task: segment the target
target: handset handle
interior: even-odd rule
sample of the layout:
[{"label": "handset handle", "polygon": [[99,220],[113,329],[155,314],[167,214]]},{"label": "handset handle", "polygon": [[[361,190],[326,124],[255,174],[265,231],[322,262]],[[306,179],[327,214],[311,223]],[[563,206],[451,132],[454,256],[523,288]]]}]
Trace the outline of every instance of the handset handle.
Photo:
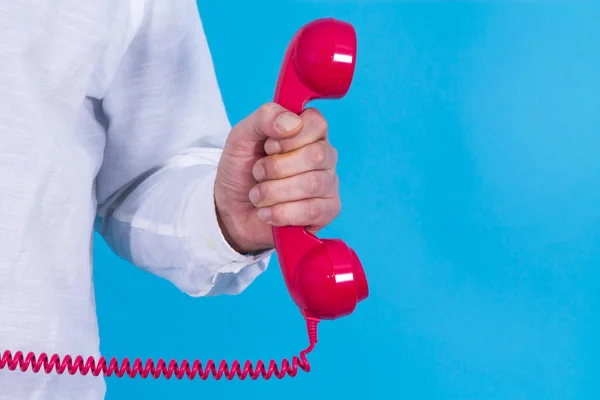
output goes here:
[{"label": "handset handle", "polygon": [[[334,319],[351,313],[358,302],[368,296],[368,286],[364,272],[354,251],[339,240],[322,240],[298,226],[273,227],[274,241],[284,280],[292,298],[305,316],[322,319]],[[350,88],[354,73],[357,49],[357,40],[354,28],[349,23],[331,18],[323,18],[311,22],[302,27],[294,36],[285,54],[274,95],[274,102],[295,113],[300,115],[309,101],[319,99],[338,99],[344,97]]]}]

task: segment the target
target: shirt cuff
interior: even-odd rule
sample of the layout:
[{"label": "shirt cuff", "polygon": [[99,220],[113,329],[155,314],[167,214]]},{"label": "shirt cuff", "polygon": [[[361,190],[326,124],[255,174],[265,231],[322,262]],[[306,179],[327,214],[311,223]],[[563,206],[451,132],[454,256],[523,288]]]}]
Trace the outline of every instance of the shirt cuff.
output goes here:
[{"label": "shirt cuff", "polygon": [[196,290],[186,293],[192,296],[211,296],[223,294],[238,294],[247,288],[267,267],[274,249],[270,249],[251,254],[241,254],[231,247],[225,238],[218,221],[214,198],[214,190],[217,170],[216,168],[198,181],[189,198],[183,213],[182,219],[191,257],[188,272],[189,279],[197,284],[190,285]]}]

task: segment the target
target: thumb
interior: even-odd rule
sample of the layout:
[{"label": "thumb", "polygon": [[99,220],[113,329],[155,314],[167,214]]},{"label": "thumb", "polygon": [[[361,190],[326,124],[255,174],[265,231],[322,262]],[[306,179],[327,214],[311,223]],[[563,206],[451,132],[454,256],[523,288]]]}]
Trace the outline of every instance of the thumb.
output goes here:
[{"label": "thumb", "polygon": [[279,139],[286,139],[298,135],[301,131],[303,127],[303,120],[297,115],[289,111],[276,103],[271,102],[263,105],[236,125],[232,129],[229,139],[236,148],[253,148],[258,144],[262,145],[268,138]]}]

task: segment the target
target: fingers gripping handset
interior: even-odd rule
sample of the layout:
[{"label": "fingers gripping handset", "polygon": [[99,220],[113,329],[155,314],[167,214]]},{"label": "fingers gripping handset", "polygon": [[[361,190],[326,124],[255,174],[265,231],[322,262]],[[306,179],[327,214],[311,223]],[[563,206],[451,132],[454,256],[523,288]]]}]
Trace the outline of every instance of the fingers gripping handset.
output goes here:
[{"label": "fingers gripping handset", "polygon": [[[306,231],[302,226],[273,227],[274,241],[284,280],[292,298],[306,318],[331,320],[352,314],[358,302],[367,298],[369,290],[364,270],[356,253],[340,239],[320,239]],[[319,99],[338,99],[344,97],[349,90],[354,74],[357,49],[356,33],[351,24],[331,18],[314,20],[302,27],[293,38],[285,54],[274,96],[274,102],[299,115],[309,101]]]},{"label": "fingers gripping handset", "polygon": [[[0,353],[0,369],[65,374],[97,375],[124,377],[182,378],[206,380],[210,377],[231,379],[282,378],[287,375],[295,377],[299,369],[310,371],[310,365],[306,356],[315,346],[317,339],[316,327],[318,320],[339,318],[351,314],[357,304],[368,296],[368,285],[362,266],[355,252],[339,239],[320,239],[309,233],[302,227],[275,227],[273,231],[276,249],[281,265],[283,276],[292,298],[306,318],[309,337],[309,346],[290,361],[284,359],[279,366],[275,360],[255,363],[234,361],[231,365],[224,361],[217,362],[210,360],[204,363],[197,359],[192,362],[160,359],[156,361],[137,358],[131,362],[126,358],[122,360],[67,355],[26,353],[19,351],[13,353],[9,350]],[[348,92],[354,74],[356,51],[356,38],[353,26],[333,19],[320,19],[305,25],[294,37],[286,53],[276,89],[274,101],[291,111],[300,114],[308,101],[316,99],[341,98]]]}]

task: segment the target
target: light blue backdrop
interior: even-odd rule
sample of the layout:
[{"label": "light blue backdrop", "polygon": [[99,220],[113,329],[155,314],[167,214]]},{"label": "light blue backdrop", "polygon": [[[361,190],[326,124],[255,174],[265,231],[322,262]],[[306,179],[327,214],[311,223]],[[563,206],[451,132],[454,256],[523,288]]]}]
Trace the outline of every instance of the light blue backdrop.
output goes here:
[{"label": "light blue backdrop", "polygon": [[[109,399],[226,399],[249,398],[274,399],[366,399],[387,397],[397,399],[599,399],[598,377],[600,216],[600,7],[578,1],[578,5],[530,3],[416,3],[361,1],[203,1],[199,4],[230,118],[235,123],[264,102],[270,101],[283,52],[292,34],[306,21],[329,15],[354,23],[359,37],[358,67],[350,94],[341,101],[316,103],[329,120],[332,140],[340,152],[339,170],[343,203],[343,213],[322,235],[343,238],[356,249],[366,267],[372,296],[349,318],[320,324],[320,343],[310,359],[314,371],[281,381],[197,381],[108,379]],[[103,351],[107,356],[250,359],[292,356],[306,344],[303,323],[285,289],[276,263],[248,291],[237,297],[190,299],[162,280],[139,271],[115,257],[99,242],[95,254],[97,293]]]}]

